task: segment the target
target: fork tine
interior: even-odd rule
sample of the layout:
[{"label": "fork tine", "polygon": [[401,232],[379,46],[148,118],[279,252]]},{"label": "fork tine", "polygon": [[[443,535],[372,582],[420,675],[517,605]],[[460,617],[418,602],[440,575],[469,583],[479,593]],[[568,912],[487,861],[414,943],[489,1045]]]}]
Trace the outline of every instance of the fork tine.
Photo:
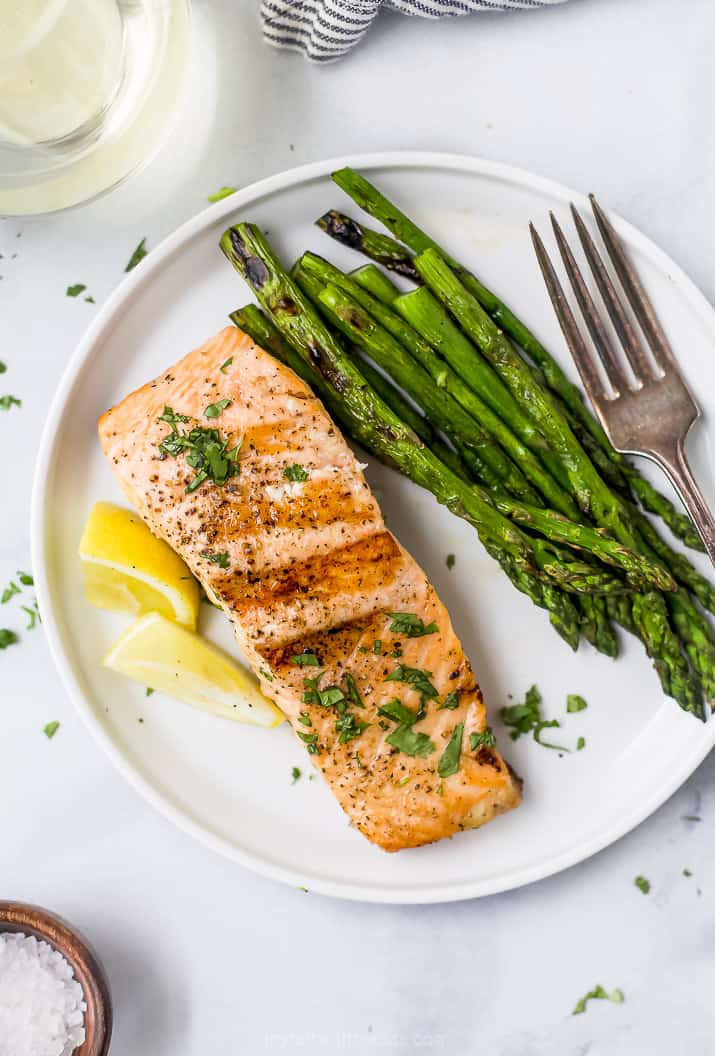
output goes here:
[{"label": "fork tine", "polygon": [[634,375],[637,386],[641,387],[646,379],[652,379],[654,374],[650,363],[632,325],[623,308],[600,255],[579,213],[572,203],[571,211],[579,237],[593,274],[606,306],[607,310]]},{"label": "fork tine", "polygon": [[571,251],[565,236],[552,211],[550,215],[553,229],[561,255],[565,267],[585,321],[608,378],[616,396],[628,390],[628,382],[619,359],[614,350],[581,272]]},{"label": "fork tine", "polygon": [[607,398],[590,352],[581,334],[554,268],[542,241],[533,223],[529,223],[530,232],[539,265],[553,306],[562,331],[587,393],[594,407],[598,408],[600,402]]},{"label": "fork tine", "polygon": [[667,365],[677,367],[667,338],[656,316],[651,303],[634,269],[626,255],[621,242],[608,218],[596,200],[592,193],[589,197],[596,222],[609,255],[629,302],[657,362],[662,370]]}]

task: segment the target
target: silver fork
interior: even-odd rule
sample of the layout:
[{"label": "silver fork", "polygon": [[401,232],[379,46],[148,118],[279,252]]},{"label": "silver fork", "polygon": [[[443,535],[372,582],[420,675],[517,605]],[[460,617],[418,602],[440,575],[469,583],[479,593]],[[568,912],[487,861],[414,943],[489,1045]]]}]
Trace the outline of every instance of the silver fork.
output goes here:
[{"label": "silver fork", "polygon": [[579,329],[549,256],[533,224],[530,228],[535,250],[557,318],[592,404],[611,443],[619,452],[642,455],[659,465],[668,476],[696,526],[711,560],[715,565],[715,519],[693,475],[685,453],[685,437],[701,413],[681,373],[663,329],[610,221],[591,195],[591,206],[606,249],[654,359],[652,363],[627,315],[587,227],[573,204],[571,210],[581,244],[633,376],[629,378],[608,334],[564,234],[553,213],[551,219],[559,250],[586,325],[612,391],[603,386],[592,351]]}]

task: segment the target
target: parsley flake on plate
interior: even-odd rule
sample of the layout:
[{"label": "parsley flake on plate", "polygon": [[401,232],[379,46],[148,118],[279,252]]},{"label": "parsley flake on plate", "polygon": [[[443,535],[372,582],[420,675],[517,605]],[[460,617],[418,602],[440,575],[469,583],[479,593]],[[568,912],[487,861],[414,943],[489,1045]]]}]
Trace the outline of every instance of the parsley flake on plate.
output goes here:
[{"label": "parsley flake on plate", "polygon": [[295,784],[299,780],[301,776],[301,770],[297,766],[293,766],[291,770],[291,784]]},{"label": "parsley flake on plate", "polygon": [[572,1013],[574,1015],[580,1014],[585,1012],[589,1001],[594,1000],[607,1000],[619,1004],[624,1002],[625,998],[621,989],[615,989],[609,994],[601,985],[597,985],[577,1002]]},{"label": "parsley flake on plate", "polygon": [[224,398],[217,402],[206,407],[204,411],[204,416],[208,419],[218,418],[227,407],[231,405],[232,401],[228,398]]},{"label": "parsley flake on plate", "polygon": [[146,241],[146,237],[143,237],[134,250],[125,268],[125,273],[129,272],[141,262],[146,256],[148,252],[145,247]]},{"label": "parsley flake on plate", "polygon": [[228,552],[224,551],[224,552],[213,553],[208,551],[202,551],[200,556],[211,563],[215,564],[223,569],[227,569],[229,566],[229,557]]},{"label": "parsley flake on plate", "polygon": [[44,733],[48,739],[52,739],[60,726],[60,721],[55,720],[46,724],[43,730]]},{"label": "parsley flake on plate", "polygon": [[464,728],[464,722],[461,722],[455,727],[448,743],[443,752],[438,764],[438,775],[443,778],[451,776],[458,772],[460,765],[461,748]]},{"label": "parsley flake on plate", "polygon": [[154,694],[155,690],[151,687],[146,687],[145,694],[146,697],[149,697]]},{"label": "parsley flake on plate", "polygon": [[532,733],[534,740],[541,746],[560,751],[569,751],[569,749],[541,740],[541,733],[543,729],[561,727],[558,720],[544,720],[541,715],[540,708],[543,699],[536,686],[532,685],[526,694],[524,703],[501,708],[499,714],[504,725],[511,728],[510,736],[512,740],[516,740],[522,735]]},{"label": "parsley flake on plate", "polygon": [[644,895],[649,893],[651,886],[649,881],[643,876],[640,875],[635,877],[634,882],[635,885]]},{"label": "parsley flake on plate", "polygon": [[449,571],[454,567],[456,558],[454,554],[448,554],[446,558],[446,565]]},{"label": "parsley flake on plate", "polygon": [[310,734],[297,731],[299,737],[306,745],[308,754],[317,754],[319,750],[318,743],[318,737],[317,733]]},{"label": "parsley flake on plate", "polygon": [[577,694],[569,694],[566,699],[567,705],[567,713],[577,713],[584,710],[588,707],[587,701],[581,696]]},{"label": "parsley flake on plate", "polygon": [[29,573],[18,570],[17,575],[20,582],[23,586],[30,586],[34,585],[34,580],[33,576]]},{"label": "parsley flake on plate", "polygon": [[225,360],[223,364],[219,367],[221,374],[226,374],[228,367],[232,364],[233,360],[233,355]]},{"label": "parsley flake on plate", "polygon": [[585,748],[586,744],[585,738],[582,736],[580,736],[577,741],[576,748],[577,751],[583,750]]},{"label": "parsley flake on plate", "polygon": [[31,607],[27,606],[21,606],[22,610],[28,616],[28,622],[25,629],[28,631],[32,630],[38,625],[36,624],[42,623],[37,601],[35,598]]},{"label": "parsley flake on plate", "polygon": [[408,613],[393,612],[388,614],[392,620],[390,627],[390,631],[405,635],[409,638],[415,638],[435,633],[439,630],[435,622],[430,622],[427,626],[416,614]]},{"label": "parsley flake on plate", "polygon": [[211,203],[215,203],[228,197],[236,192],[237,188],[233,186],[223,186],[217,191],[209,195],[207,200]]},{"label": "parsley flake on plate", "polygon": [[0,410],[9,410],[13,406],[21,407],[22,403],[22,400],[12,395],[5,395],[0,398]]},{"label": "parsley flake on plate", "polygon": [[20,589],[14,581],[10,581],[7,587],[3,591],[0,597],[0,604],[6,604],[13,596],[21,593]]},{"label": "parsley flake on plate", "polygon": [[7,368],[6,364],[2,361],[0,361],[0,374],[2,374],[6,372]]},{"label": "parsley flake on plate", "polygon": [[292,482],[303,482],[308,479],[309,475],[305,468],[297,464],[285,467],[283,470],[283,477]]},{"label": "parsley flake on plate", "polygon": [[66,290],[66,296],[73,298],[77,297],[83,292],[87,289],[86,284],[78,283],[73,285],[68,286]]},{"label": "parsley flake on plate", "polygon": [[3,650],[16,643],[19,641],[18,635],[13,631],[6,628],[0,628],[0,650]]}]

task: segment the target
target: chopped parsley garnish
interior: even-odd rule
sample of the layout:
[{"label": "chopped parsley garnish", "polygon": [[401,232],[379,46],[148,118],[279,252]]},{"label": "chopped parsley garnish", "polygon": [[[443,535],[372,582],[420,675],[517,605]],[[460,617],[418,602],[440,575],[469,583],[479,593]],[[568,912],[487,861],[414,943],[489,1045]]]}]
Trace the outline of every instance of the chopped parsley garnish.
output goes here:
[{"label": "chopped parsley garnish", "polygon": [[524,734],[532,733],[535,741],[541,746],[560,751],[570,750],[541,740],[542,729],[560,727],[559,720],[542,720],[540,708],[543,698],[534,684],[527,692],[524,703],[505,707],[500,710],[500,717],[505,726],[511,727],[510,738],[515,741]]},{"label": "chopped parsley garnish", "polygon": [[6,364],[2,361],[0,361],[0,374],[2,374],[6,372],[7,368]]},{"label": "chopped parsley garnish", "polygon": [[17,643],[19,639],[17,634],[12,630],[5,628],[0,628],[0,650],[5,649],[12,645]]},{"label": "chopped parsley garnish", "polygon": [[221,373],[226,374],[228,367],[233,363],[233,357],[231,356],[225,360],[223,364],[219,368]]},{"label": "chopped parsley garnish", "polygon": [[303,733],[297,730],[299,738],[306,744],[308,754],[317,754],[319,750],[317,742],[318,741],[318,737],[317,733]]},{"label": "chopped parsley garnish", "polygon": [[446,567],[450,570],[454,567],[455,563],[455,554],[448,554],[446,558]]},{"label": "chopped parsley garnish", "polygon": [[46,724],[43,730],[44,733],[48,739],[52,739],[60,726],[60,721],[55,720]]},{"label": "chopped parsley garnish", "polygon": [[411,726],[400,725],[386,738],[387,743],[410,756],[425,758],[435,750],[435,745],[425,733],[414,731]]},{"label": "chopped parsley garnish", "polygon": [[406,775],[406,776],[400,779],[397,783],[397,787],[403,787],[407,785],[411,779],[410,775]]},{"label": "chopped parsley garnish", "polygon": [[447,696],[440,706],[440,710],[444,709],[451,710],[455,710],[459,705],[459,700],[461,692],[460,690],[452,690]]},{"label": "chopped parsley garnish", "polygon": [[331,707],[337,705],[345,700],[345,696],[341,688],[337,686],[330,686],[325,689],[318,691],[319,702],[322,707]]},{"label": "chopped parsley garnish", "polygon": [[145,694],[146,697],[150,697],[155,692],[154,688],[150,687],[146,687]]},{"label": "chopped parsley garnish", "polygon": [[378,714],[387,718],[391,719],[395,722],[402,725],[412,725],[417,719],[417,714],[407,707],[399,700],[396,698],[378,708]]},{"label": "chopped parsley garnish", "polygon": [[291,658],[292,663],[299,666],[309,666],[320,667],[320,662],[316,654],[307,650],[302,653],[293,655]]},{"label": "chopped parsley garnish", "polygon": [[409,638],[416,638],[438,632],[438,628],[436,622],[431,622],[427,625],[424,624],[423,620],[413,613],[402,613],[395,612],[387,614],[392,618],[392,622],[390,626],[390,631],[405,635]]},{"label": "chopped parsley garnish", "polygon": [[692,873],[690,869],[686,868],[685,867],[682,871],[682,875],[687,878],[692,877]]},{"label": "chopped parsley garnish", "polygon": [[297,766],[293,766],[291,772],[291,784],[295,784],[299,780],[301,776],[301,770]]},{"label": "chopped parsley garnish", "polygon": [[159,419],[171,425],[171,432],[157,445],[163,457],[176,457],[185,452],[187,464],[197,472],[186,488],[187,493],[193,492],[205,481],[209,479],[218,485],[223,486],[229,478],[239,473],[238,455],[241,448],[242,440],[229,452],[228,441],[222,439],[217,429],[196,426],[184,433],[179,431],[176,424],[189,421],[187,416],[177,414],[167,405]]},{"label": "chopped parsley garnish", "polygon": [[477,732],[472,732],[469,736],[469,747],[473,751],[483,747],[488,748],[494,747],[496,742],[494,734],[490,727],[486,727],[485,731]]},{"label": "chopped parsley garnish", "polygon": [[448,743],[443,752],[438,764],[438,775],[443,778],[451,776],[459,771],[461,749],[464,727],[463,721],[456,726]]},{"label": "chopped parsley garnish", "polygon": [[584,736],[580,736],[577,741],[576,748],[577,751],[584,750],[586,743]]},{"label": "chopped parsley garnish", "polygon": [[346,743],[360,735],[370,724],[360,720],[351,712],[346,712],[337,719],[335,726],[336,732],[339,732],[338,743]]},{"label": "chopped parsley garnish", "polygon": [[78,283],[73,285],[68,286],[66,290],[66,296],[74,298],[78,297],[78,296],[87,289],[86,284]]},{"label": "chopped parsley garnish", "polygon": [[308,727],[312,727],[312,721],[309,716],[305,712],[301,712],[298,717],[298,721],[303,725]]},{"label": "chopped parsley garnish", "polygon": [[25,629],[29,631],[35,628],[37,624],[42,622],[36,598],[33,602],[32,607],[22,606],[21,607],[28,617],[28,622]]},{"label": "chopped parsley garnish", "polygon": [[227,551],[214,553],[207,551],[203,551],[200,556],[211,563],[218,565],[221,569],[227,569],[229,566],[229,555]]},{"label": "chopped parsley garnish", "polygon": [[208,419],[218,418],[227,407],[231,405],[232,401],[228,398],[224,398],[217,402],[206,407],[204,411],[204,416]]},{"label": "chopped parsley garnish", "polygon": [[8,410],[13,406],[21,407],[22,401],[18,398],[12,395],[5,395],[0,398],[0,410]]},{"label": "chopped parsley garnish", "polygon": [[378,655],[381,653],[382,646],[382,642],[380,639],[376,639],[373,644],[373,654]]},{"label": "chopped parsley garnish", "polygon": [[19,580],[22,585],[26,586],[30,586],[34,585],[34,579],[32,575],[28,573],[18,570],[17,574]]},{"label": "chopped parsley garnish", "polygon": [[588,706],[587,702],[582,696],[575,694],[569,694],[566,699],[567,703],[567,713],[576,713],[586,709]]},{"label": "chopped parsley garnish", "polygon": [[237,188],[232,186],[223,186],[217,191],[209,195],[207,200],[211,203],[217,202],[233,194],[237,191]]},{"label": "chopped parsley garnish", "polygon": [[303,482],[307,480],[309,476],[308,471],[303,467],[297,464],[285,467],[283,470],[283,476],[288,480],[294,482]]},{"label": "chopped parsley garnish", "polygon": [[634,883],[637,888],[644,894],[649,894],[651,885],[649,881],[643,876],[639,875],[634,879]]},{"label": "chopped parsley garnish", "polygon": [[125,273],[131,271],[147,255],[147,251],[145,247],[146,237],[143,237],[134,250],[125,268]]},{"label": "chopped parsley garnish", "polygon": [[573,1010],[573,1015],[585,1013],[588,1001],[596,999],[601,1000],[607,1000],[618,1004],[623,1003],[625,999],[622,991],[618,989],[613,990],[610,994],[601,986],[597,985],[594,989],[585,994],[576,1004]]},{"label": "chopped parsley garnish", "polygon": [[342,690],[337,686],[330,686],[322,690],[318,688],[323,672],[320,672],[316,677],[304,679],[304,691],[302,697],[303,703],[310,703],[325,707],[329,707],[334,706],[345,700],[345,696]]},{"label": "chopped parsley garnish", "polygon": [[364,707],[362,699],[355,680],[353,676],[350,672],[346,672],[344,676],[348,698],[353,705],[360,708]]},{"label": "chopped parsley garnish", "polygon": [[429,680],[432,672],[400,664],[391,674],[386,677],[385,681],[396,681],[411,685],[420,694],[422,706],[427,700],[438,698],[438,692]]},{"label": "chopped parsley garnish", "polygon": [[20,589],[14,581],[11,581],[8,586],[4,589],[0,599],[0,604],[5,604],[15,595],[21,593]]},{"label": "chopped parsley garnish", "polygon": [[[84,299],[85,302],[94,304],[96,302],[95,301],[94,297],[90,296],[86,296]],[[144,720],[139,720],[142,721]]]},{"label": "chopped parsley garnish", "polygon": [[265,679],[269,681],[273,681],[273,675],[268,671],[264,667],[259,668],[259,672]]}]

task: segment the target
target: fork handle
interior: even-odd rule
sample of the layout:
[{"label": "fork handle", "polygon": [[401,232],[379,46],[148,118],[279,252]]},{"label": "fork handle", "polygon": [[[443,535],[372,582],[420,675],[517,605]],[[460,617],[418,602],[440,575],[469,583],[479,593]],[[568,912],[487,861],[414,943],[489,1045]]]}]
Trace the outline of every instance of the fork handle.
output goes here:
[{"label": "fork handle", "polygon": [[664,469],[699,532],[711,561],[715,564],[715,518],[692,473],[684,448],[683,440],[679,440],[675,445],[673,451],[666,453],[661,451],[653,455],[654,460]]}]

